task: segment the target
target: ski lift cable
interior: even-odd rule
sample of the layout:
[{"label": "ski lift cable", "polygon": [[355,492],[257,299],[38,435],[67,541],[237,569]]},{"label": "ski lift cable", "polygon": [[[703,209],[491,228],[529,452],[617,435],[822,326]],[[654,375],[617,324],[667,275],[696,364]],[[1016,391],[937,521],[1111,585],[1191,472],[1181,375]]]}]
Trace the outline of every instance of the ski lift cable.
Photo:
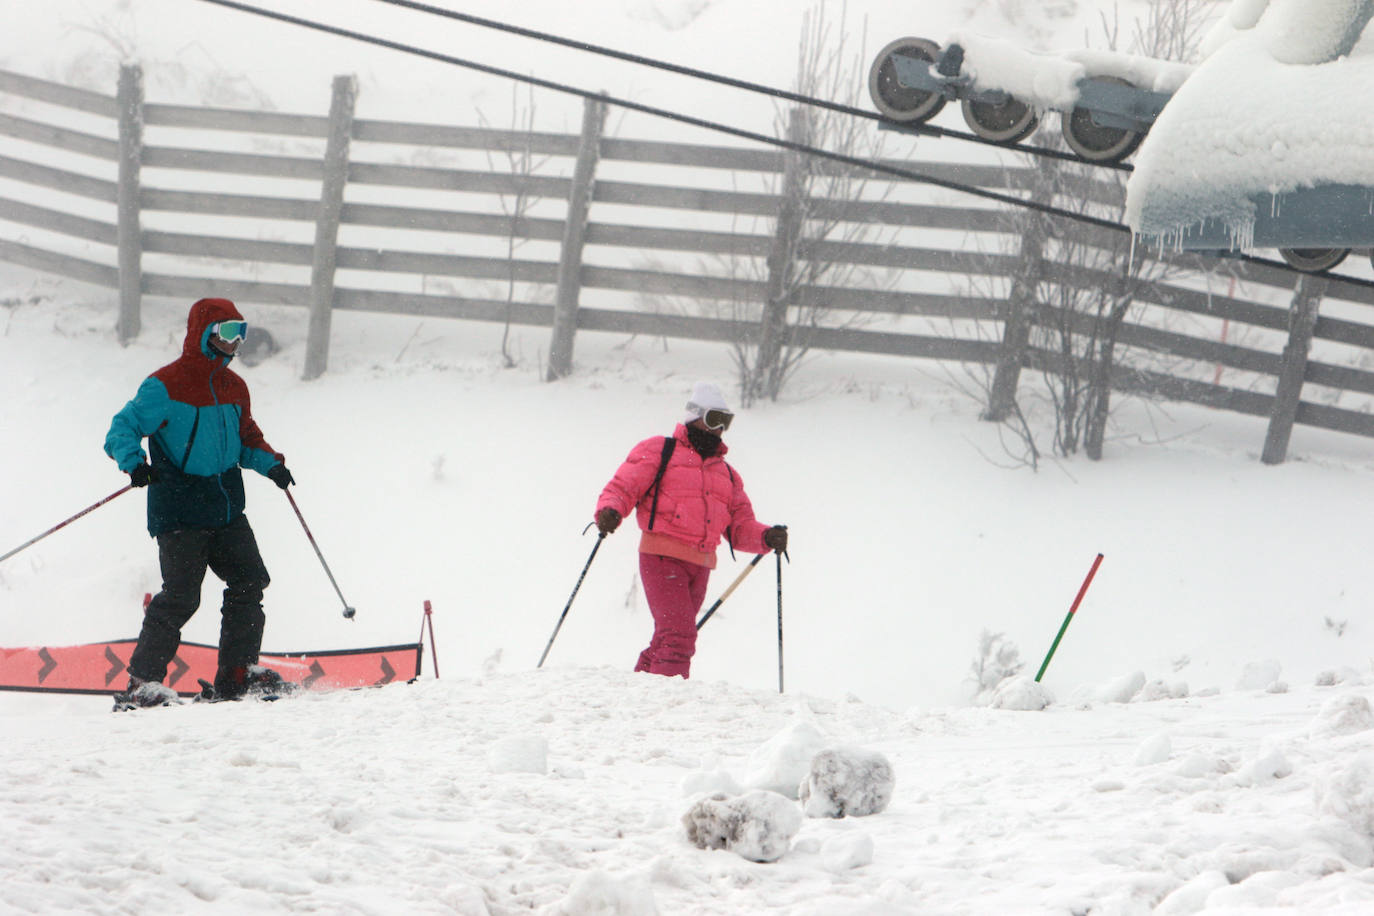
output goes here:
[{"label": "ski lift cable", "polygon": [[1069,218],[1105,229],[1128,232],[1129,228],[1120,223],[956,181],[926,174],[867,158],[840,153],[609,95],[430,50],[329,24],[255,6],[235,0],[201,0],[208,3],[347,38],[559,92],[624,108],[869,171],[928,184],[1013,206],[1034,209],[1047,214]]},{"label": "ski lift cable", "polygon": [[1134,167],[1126,163],[1088,162],[1070,153],[1041,146],[1001,143],[967,132],[947,129],[927,124],[909,124],[893,121],[877,112],[662,60],[622,51],[599,45],[412,0],[374,0],[380,3],[466,23],[558,45],[647,67],[653,68],[839,113],[894,126],[900,130],[938,138],[949,138],[1071,162],[1086,166],[1128,172]]},{"label": "ski lift cable", "polygon": [[[1010,206],[1027,209],[1112,231],[1131,234],[1130,228],[1122,223],[922,173],[870,159],[843,154],[589,90],[363,33],[325,23],[255,6],[236,0],[200,0],[206,3],[464,68],[603,103],[861,169],[939,187]],[[1374,281],[1339,274],[1300,271],[1285,262],[1242,253],[1222,253],[1219,257],[1267,267],[1304,276],[1324,276],[1363,288],[1374,289]]]}]

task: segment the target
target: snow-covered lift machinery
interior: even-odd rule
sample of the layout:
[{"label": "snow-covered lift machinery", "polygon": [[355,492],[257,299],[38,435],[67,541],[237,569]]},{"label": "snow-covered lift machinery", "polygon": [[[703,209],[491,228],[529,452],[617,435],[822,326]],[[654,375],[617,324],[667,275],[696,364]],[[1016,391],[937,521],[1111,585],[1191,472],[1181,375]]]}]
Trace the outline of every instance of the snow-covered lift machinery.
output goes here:
[{"label": "snow-covered lift machinery", "polygon": [[1062,73],[1068,68],[1080,74],[1070,92],[1059,92],[1056,99],[1019,99],[1015,91],[980,86],[965,68],[966,50],[956,42],[944,48],[925,38],[909,37],[890,42],[878,55],[869,71],[869,91],[876,108],[900,130],[900,125],[925,123],[939,113],[947,102],[959,100],[965,121],[974,134],[995,143],[1015,144],[1029,136],[1037,128],[1041,109],[1060,110],[1062,135],[1071,150],[1086,162],[1117,163],[1133,153],[1172,94],[1138,86],[1119,75],[1097,72],[1078,61],[1046,55],[1027,55]]},{"label": "snow-covered lift machinery", "polygon": [[[869,91],[875,107],[887,120],[881,128],[920,134],[918,126],[931,120],[950,102],[959,101],[965,123],[975,135],[992,143],[1010,145],[1023,141],[1037,129],[1043,111],[1059,111],[1062,136],[1070,150],[1086,163],[1117,164],[1134,154],[1195,67],[1125,55],[1089,51],[1055,55],[1030,53],[1003,42],[970,37],[970,46],[952,40],[945,48],[926,38],[908,37],[889,42],[875,58],[869,72]],[[1185,231],[1158,231],[1149,221],[1135,227],[1143,242],[1165,248],[1222,254],[1240,247],[1275,248],[1290,266],[1313,273],[1336,267],[1353,250],[1374,250],[1374,187],[1345,183],[1315,182],[1274,193],[1250,193],[1236,202],[1254,217],[1239,234],[1234,220],[1207,218],[1187,226]],[[1369,16],[1363,12],[1358,22],[1348,28],[1332,57],[1348,54]],[[1152,186],[1139,192],[1140,198],[1157,193]]]}]

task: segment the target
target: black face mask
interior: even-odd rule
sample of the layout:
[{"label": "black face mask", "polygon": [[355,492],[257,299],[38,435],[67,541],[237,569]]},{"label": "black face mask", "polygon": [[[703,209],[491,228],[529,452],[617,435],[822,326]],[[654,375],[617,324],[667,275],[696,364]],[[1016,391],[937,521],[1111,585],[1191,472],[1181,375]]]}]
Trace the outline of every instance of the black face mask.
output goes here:
[{"label": "black face mask", "polygon": [[694,450],[703,458],[709,458],[716,454],[721,443],[720,437],[716,433],[689,425],[686,429],[689,441]]}]

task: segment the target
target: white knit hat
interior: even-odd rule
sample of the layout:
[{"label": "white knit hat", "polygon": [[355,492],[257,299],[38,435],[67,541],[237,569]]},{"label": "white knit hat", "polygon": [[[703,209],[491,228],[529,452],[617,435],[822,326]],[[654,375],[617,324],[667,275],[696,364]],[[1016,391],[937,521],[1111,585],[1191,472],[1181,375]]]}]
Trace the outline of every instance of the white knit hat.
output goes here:
[{"label": "white knit hat", "polygon": [[720,410],[728,412],[732,412],[719,388],[714,384],[707,382],[698,382],[694,385],[691,397],[686,406],[687,414],[682,422],[689,423],[703,417],[708,410]]}]

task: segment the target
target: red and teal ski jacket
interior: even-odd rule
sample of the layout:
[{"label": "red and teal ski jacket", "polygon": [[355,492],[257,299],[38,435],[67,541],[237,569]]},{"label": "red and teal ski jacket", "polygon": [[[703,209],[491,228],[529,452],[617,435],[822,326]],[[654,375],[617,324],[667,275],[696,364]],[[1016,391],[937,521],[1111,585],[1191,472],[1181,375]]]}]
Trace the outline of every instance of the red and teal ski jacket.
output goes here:
[{"label": "red and teal ski jacket", "polygon": [[[724,534],[734,548],[756,554],[770,551],[761,539],[768,526],[758,522],[740,476],[723,459],[728,449],[722,442],[716,455],[703,459],[692,447],[684,424],[678,424],[674,430],[675,446],[660,482],[656,514],[653,509],[653,486],[663,452],[664,437],[653,437],[637,444],[600,494],[595,510],[612,507],[624,518],[634,509],[642,532],[640,552],[671,556],[711,568],[716,568],[715,552]],[[653,514],[653,529],[648,529]]]},{"label": "red and teal ski jacket", "polygon": [[252,417],[248,387],[228,366],[232,358],[213,352],[208,345],[210,326],[218,321],[243,319],[233,303],[227,299],[204,298],[191,305],[182,356],[146,377],[134,397],[113,418],[103,448],[125,474],[146,460],[141,440],[146,437],[156,480],[148,486],[147,525],[152,536],[180,528],[211,528],[227,525],[244,511],[245,500],[241,466],[265,474],[285,459],[270,447]]}]

